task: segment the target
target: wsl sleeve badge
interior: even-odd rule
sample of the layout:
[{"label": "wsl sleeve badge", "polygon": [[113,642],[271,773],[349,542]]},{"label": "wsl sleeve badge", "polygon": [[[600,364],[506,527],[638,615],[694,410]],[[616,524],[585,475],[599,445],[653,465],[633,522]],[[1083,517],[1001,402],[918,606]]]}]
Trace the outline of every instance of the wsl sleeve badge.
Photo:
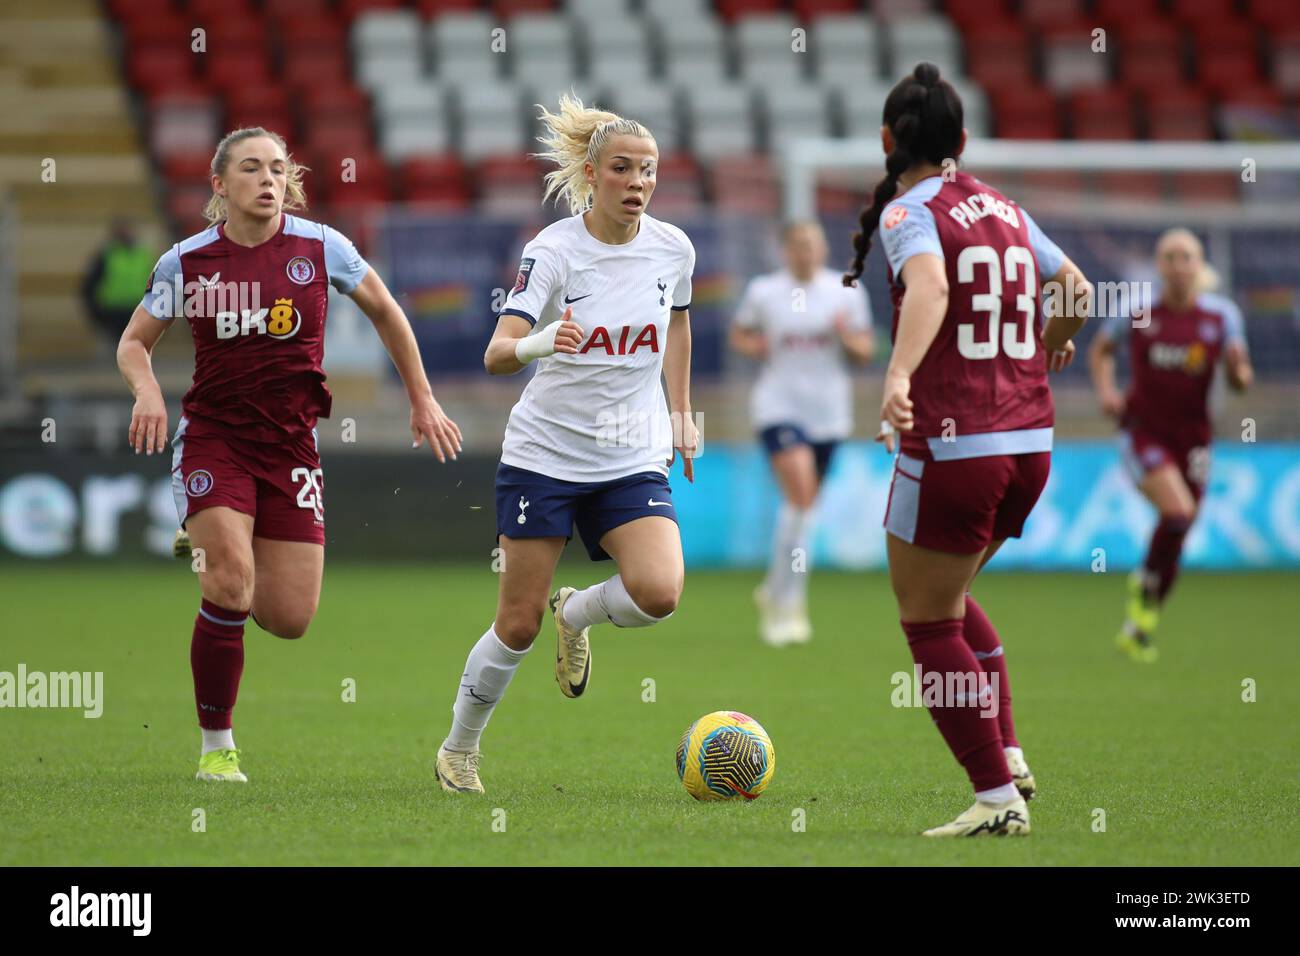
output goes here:
[{"label": "wsl sleeve badge", "polygon": [[769,735],[756,720],[742,713],[731,711],[719,711],[704,716],[688,727],[677,749],[676,764],[679,778],[685,788],[695,799],[703,801],[728,800],[739,796],[751,801],[761,795],[770,783],[775,771],[775,750]]},{"label": "wsl sleeve badge", "polygon": [[512,293],[517,294],[526,290],[535,261],[535,258],[522,258]]}]

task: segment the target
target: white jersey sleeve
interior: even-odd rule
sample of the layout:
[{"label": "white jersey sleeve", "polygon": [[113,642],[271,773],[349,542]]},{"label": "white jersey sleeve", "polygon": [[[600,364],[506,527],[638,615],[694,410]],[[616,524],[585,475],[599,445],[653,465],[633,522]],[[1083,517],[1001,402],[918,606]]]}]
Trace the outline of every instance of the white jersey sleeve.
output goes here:
[{"label": "white jersey sleeve", "polygon": [[894,277],[900,276],[907,261],[917,254],[932,254],[943,260],[944,256],[938,230],[932,213],[925,203],[935,191],[918,186],[886,205],[881,217],[879,230],[882,244]]},{"label": "white jersey sleeve", "polygon": [[322,225],[324,248],[324,258],[329,282],[339,293],[348,294],[354,291],[370,270],[370,266],[360,254],[352,242],[340,232],[327,225]]},{"label": "white jersey sleeve", "polygon": [[673,304],[670,311],[683,311],[690,308],[692,293],[692,278],[696,260],[696,253],[692,242],[686,238],[687,247],[689,251],[689,257],[673,293]]},{"label": "white jersey sleeve", "polygon": [[531,325],[536,325],[547,304],[562,285],[564,269],[564,260],[558,252],[547,245],[534,239],[525,245],[515,283],[507,297],[499,315],[514,315],[524,318]]}]

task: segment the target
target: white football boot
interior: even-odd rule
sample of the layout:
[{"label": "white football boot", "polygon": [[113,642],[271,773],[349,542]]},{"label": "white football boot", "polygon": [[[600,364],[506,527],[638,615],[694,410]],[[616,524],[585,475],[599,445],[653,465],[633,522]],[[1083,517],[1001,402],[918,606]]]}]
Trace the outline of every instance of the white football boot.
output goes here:
[{"label": "white football boot", "polygon": [[557,633],[557,653],[555,669],[556,680],[564,697],[575,698],[581,696],[587,687],[591,670],[591,656],[588,638],[589,629],[575,630],[566,623],[563,616],[564,605],[576,589],[562,586],[549,601],[555,622]]},{"label": "white football boot", "polygon": [[479,750],[464,752],[450,751],[441,746],[437,754],[435,770],[437,778],[443,790],[450,792],[484,793],[484,788],[479,778],[478,768],[481,757]]},{"label": "white football boot", "polygon": [[772,601],[764,585],[760,584],[752,593],[759,615],[759,635],[764,644],[774,647],[781,647],[795,642],[795,636],[792,632],[792,622],[788,613]]},{"label": "white football boot", "polygon": [[977,801],[966,811],[950,823],[924,831],[922,835],[926,837],[1024,836],[1030,833],[1029,813],[1024,799],[1020,798],[1001,805],[992,805]]},{"label": "white football boot", "polygon": [[1032,800],[1036,793],[1036,785],[1034,777],[1023,756],[1008,749],[1005,753],[1008,766],[1013,778],[1012,782],[1020,793],[1021,797],[1026,801]]}]

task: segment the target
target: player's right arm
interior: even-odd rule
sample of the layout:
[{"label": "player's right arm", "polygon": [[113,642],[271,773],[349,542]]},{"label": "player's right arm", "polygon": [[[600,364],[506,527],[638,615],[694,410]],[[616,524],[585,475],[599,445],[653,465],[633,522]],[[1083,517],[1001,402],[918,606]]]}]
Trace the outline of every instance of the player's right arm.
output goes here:
[{"label": "player's right arm", "polygon": [[572,310],[570,306],[559,322],[554,322],[536,334],[531,334],[533,327],[521,316],[501,313],[496,328],[485,352],[484,365],[490,375],[514,375],[533,360],[556,353],[575,354],[585,334],[580,326],[571,320]]},{"label": "player's right arm", "polygon": [[531,361],[557,353],[575,354],[584,336],[582,328],[572,320],[572,307],[568,308],[560,320],[534,332],[539,319],[563,284],[564,263],[556,250],[536,238],[525,245],[516,280],[499,313],[497,326],[485,352],[484,365],[490,375],[514,375]]},{"label": "player's right arm", "polygon": [[119,341],[116,358],[119,368],[135,398],[127,440],[138,455],[142,449],[148,454],[163,452],[167,438],[167,413],[161,390],[152,368],[152,351],[172,320],[183,313],[180,257],[174,246],[161,256],[151,274],[143,299],[134,312]]},{"label": "player's right arm", "polygon": [[151,358],[153,349],[166,330],[169,323],[155,318],[142,304],[136,308],[119,342],[116,355],[118,366],[135,399],[127,440],[137,454],[143,449],[146,453],[163,452],[168,434],[167,413],[161,390],[152,368]]}]

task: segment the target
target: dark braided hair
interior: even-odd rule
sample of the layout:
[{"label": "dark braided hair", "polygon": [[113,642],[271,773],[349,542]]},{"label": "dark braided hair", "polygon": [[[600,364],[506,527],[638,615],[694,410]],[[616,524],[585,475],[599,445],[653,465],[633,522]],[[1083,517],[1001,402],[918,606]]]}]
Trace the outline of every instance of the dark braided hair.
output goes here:
[{"label": "dark braided hair", "polygon": [[891,129],[896,148],[886,157],[886,176],[876,184],[871,205],[862,209],[859,218],[860,230],[853,235],[854,258],[843,278],[843,285],[853,287],[863,272],[865,258],[871,248],[871,238],[877,227],[884,207],[895,198],[899,177],[915,164],[926,161],[940,166],[945,159],[955,159],[962,142],[963,110],[960,98],[950,84],[940,78],[939,67],[924,61],[892,89],[885,102],[882,121]]}]

